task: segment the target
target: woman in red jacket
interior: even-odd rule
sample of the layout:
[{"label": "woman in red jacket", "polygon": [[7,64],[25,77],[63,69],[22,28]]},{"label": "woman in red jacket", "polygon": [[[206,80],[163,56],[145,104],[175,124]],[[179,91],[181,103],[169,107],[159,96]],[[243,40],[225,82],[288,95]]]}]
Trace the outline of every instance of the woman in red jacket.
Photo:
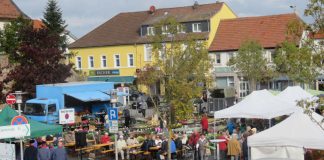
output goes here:
[{"label": "woman in red jacket", "polygon": [[203,134],[208,134],[208,119],[206,114],[205,113],[202,117],[201,121],[202,131]]}]

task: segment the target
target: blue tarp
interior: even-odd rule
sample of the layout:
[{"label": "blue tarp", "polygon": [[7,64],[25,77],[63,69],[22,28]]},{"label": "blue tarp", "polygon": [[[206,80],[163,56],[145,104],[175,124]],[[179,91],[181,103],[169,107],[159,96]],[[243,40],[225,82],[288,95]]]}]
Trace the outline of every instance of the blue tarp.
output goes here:
[{"label": "blue tarp", "polygon": [[84,92],[68,93],[64,93],[67,95],[75,98],[84,102],[95,101],[106,101],[110,100],[110,96],[100,91],[87,91],[89,92]]}]

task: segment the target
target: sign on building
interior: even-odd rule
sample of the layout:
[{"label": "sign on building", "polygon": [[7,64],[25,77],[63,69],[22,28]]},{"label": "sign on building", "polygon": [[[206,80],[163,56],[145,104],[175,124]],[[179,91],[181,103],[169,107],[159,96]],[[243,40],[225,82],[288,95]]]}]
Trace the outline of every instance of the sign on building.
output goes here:
[{"label": "sign on building", "polygon": [[59,124],[68,124],[75,123],[75,110],[72,108],[68,108],[70,109],[60,109],[59,112]]},{"label": "sign on building", "polygon": [[4,143],[0,143],[0,159],[3,160],[14,160],[16,159],[15,154],[15,145],[13,144]]},{"label": "sign on building", "polygon": [[19,138],[27,136],[30,136],[30,124],[22,124],[20,125],[1,126],[0,129],[0,139],[15,138]]}]

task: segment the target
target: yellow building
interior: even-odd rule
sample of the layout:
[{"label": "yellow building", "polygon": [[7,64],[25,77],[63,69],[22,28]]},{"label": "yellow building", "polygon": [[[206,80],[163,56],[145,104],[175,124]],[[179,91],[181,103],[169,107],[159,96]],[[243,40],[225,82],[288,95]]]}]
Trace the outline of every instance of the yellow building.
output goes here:
[{"label": "yellow building", "polygon": [[[203,40],[207,41],[208,48],[214,38],[218,26],[221,19],[236,18],[236,16],[228,6],[224,3],[216,2],[216,3],[188,6],[182,7],[157,9],[153,6],[147,11],[120,13],[84,36],[69,46],[70,50],[78,54],[71,60],[75,65],[76,69],[80,70],[88,75],[88,80],[95,81],[109,81],[123,83],[134,83],[136,72],[142,68],[147,64],[152,62],[152,48],[149,36],[155,33],[153,25],[170,16],[175,18],[179,23],[183,25],[185,29],[180,33],[193,33],[198,35]],[[160,92],[155,87],[155,92]]]}]

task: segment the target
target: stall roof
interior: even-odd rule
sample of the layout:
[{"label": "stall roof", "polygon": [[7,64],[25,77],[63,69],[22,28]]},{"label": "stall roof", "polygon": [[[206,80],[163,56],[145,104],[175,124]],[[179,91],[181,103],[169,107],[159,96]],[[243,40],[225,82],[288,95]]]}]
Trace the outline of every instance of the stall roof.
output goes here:
[{"label": "stall roof", "polygon": [[[324,124],[320,122],[322,121],[324,117],[315,113],[311,113],[313,118],[312,120],[309,115],[306,114],[301,111],[293,114],[285,120],[274,126],[268,129],[254,135],[248,137],[248,145],[251,147],[255,147],[260,146],[264,147],[287,146],[324,150]],[[315,123],[318,122],[319,124]],[[322,126],[318,125],[321,124]]]},{"label": "stall roof", "polygon": [[284,101],[277,97],[271,94],[269,91],[265,90],[261,90],[259,91],[255,91],[246,97],[240,102],[231,107],[215,112],[214,115],[215,118],[252,118],[269,119],[280,116],[284,115],[288,115],[293,113],[298,110],[301,110],[295,104]]},{"label": "stall roof", "polygon": [[75,98],[84,102],[97,101],[106,101],[110,100],[110,95],[107,95],[106,93],[99,91],[89,91],[85,92],[78,92],[68,93],[64,93],[67,95]]},{"label": "stall roof", "polygon": [[[35,137],[39,137],[49,135],[59,134],[62,133],[62,129],[63,130],[61,125],[55,125],[47,124],[28,119],[31,129],[31,138]],[[14,110],[11,108],[7,106],[0,112],[0,126],[6,126],[11,125],[11,121],[13,118],[14,117],[18,115],[18,113]]]}]

